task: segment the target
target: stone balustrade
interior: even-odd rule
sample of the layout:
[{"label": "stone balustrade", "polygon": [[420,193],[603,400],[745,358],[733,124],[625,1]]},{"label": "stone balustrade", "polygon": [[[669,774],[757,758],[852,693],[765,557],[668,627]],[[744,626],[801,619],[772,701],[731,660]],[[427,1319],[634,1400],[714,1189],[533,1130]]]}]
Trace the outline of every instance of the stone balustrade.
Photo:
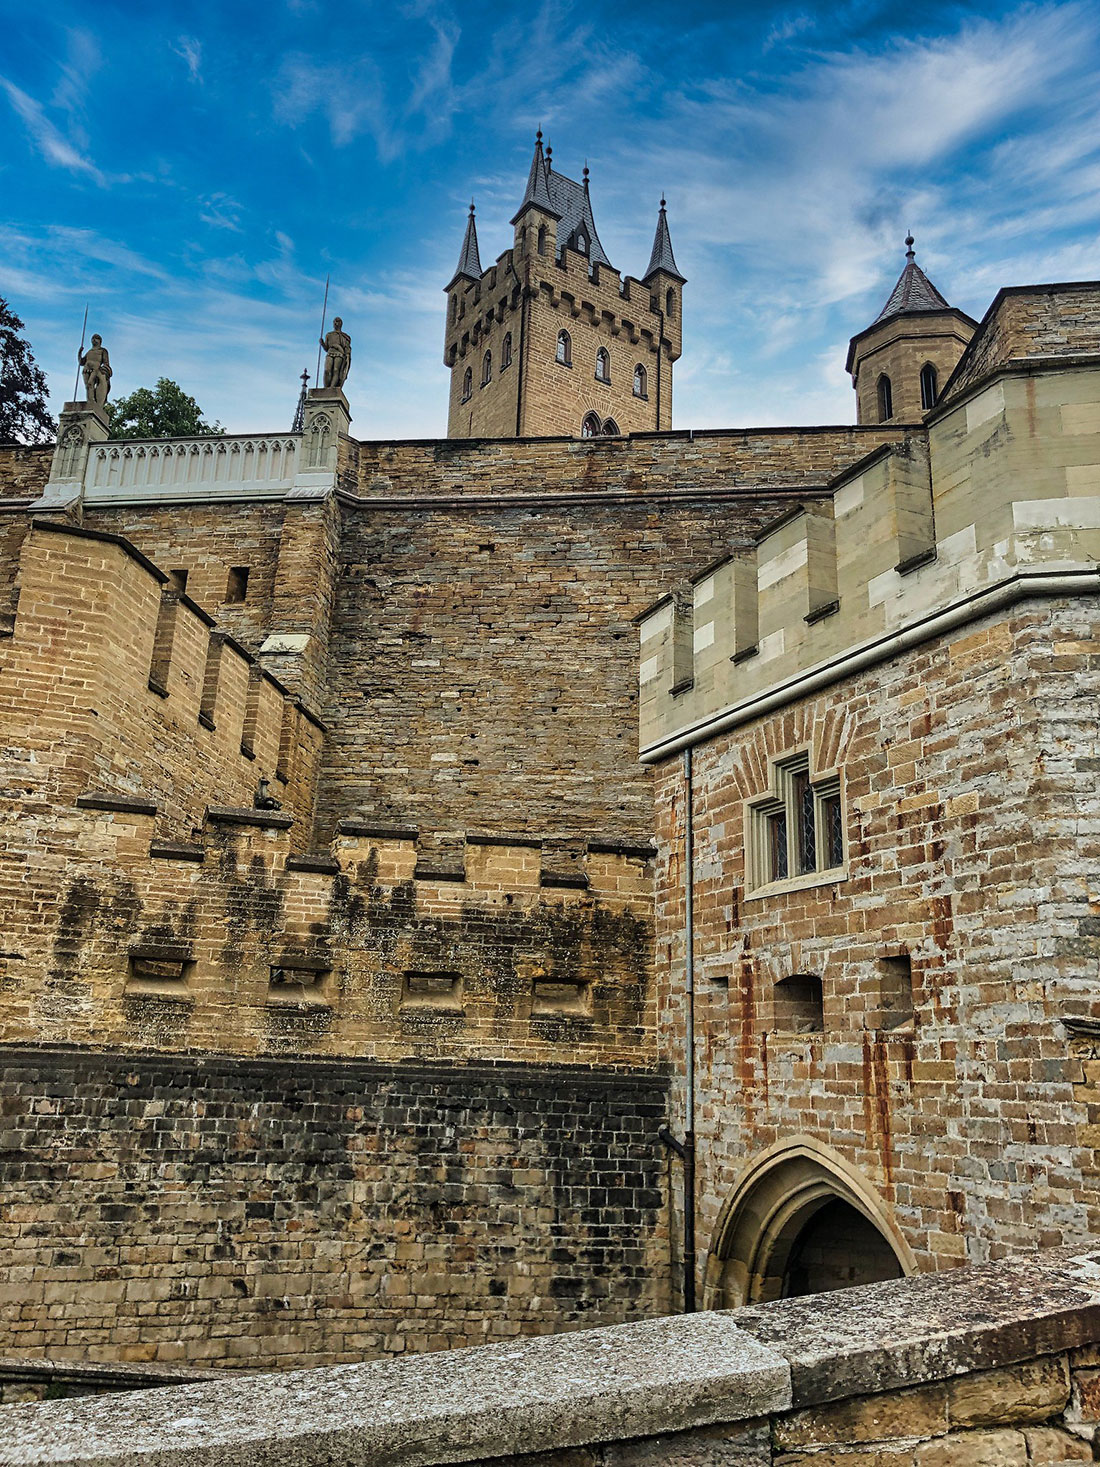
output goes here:
[{"label": "stone balustrade", "polygon": [[106,503],[137,498],[154,500],[161,497],[282,496],[294,487],[299,464],[301,434],[275,434],[106,442],[90,448],[84,486],[85,503]]}]

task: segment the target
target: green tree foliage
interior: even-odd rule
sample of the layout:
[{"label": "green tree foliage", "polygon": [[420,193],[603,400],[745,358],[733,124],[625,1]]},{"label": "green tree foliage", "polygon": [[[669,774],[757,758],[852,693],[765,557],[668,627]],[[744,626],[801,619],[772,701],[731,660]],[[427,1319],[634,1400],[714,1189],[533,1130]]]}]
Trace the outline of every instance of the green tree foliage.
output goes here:
[{"label": "green tree foliage", "polygon": [[199,404],[174,381],[161,377],[154,389],[140,388],[110,404],[110,435],[112,439],[138,439],[222,435],[224,430],[218,421],[211,425],[204,421]]},{"label": "green tree foliage", "polygon": [[0,296],[0,443],[37,443],[51,440],[56,436],[57,426],[48,409],[48,391],[45,376],[36,363],[27,343],[20,334],[25,324],[10,309],[6,301]]}]

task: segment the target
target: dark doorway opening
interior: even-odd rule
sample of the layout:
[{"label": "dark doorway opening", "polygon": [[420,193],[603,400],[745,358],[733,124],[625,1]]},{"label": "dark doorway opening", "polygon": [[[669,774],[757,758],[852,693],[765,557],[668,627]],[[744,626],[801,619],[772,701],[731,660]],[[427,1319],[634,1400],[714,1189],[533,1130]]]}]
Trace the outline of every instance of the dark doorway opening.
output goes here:
[{"label": "dark doorway opening", "polygon": [[820,1207],[804,1225],[791,1246],[783,1273],[782,1297],[802,1296],[903,1277],[903,1272],[892,1247],[871,1222],[847,1202],[837,1198]]}]

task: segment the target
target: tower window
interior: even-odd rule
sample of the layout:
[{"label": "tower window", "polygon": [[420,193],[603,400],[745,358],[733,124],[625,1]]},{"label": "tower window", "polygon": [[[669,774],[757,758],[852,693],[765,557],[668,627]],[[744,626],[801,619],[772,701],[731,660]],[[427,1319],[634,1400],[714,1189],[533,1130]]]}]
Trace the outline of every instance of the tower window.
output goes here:
[{"label": "tower window", "polygon": [[600,347],[596,353],[595,368],[595,378],[604,383],[610,383],[610,363],[609,354],[605,348]]},{"label": "tower window", "polygon": [[585,438],[600,436],[601,432],[601,422],[598,416],[594,413],[588,413],[583,419],[581,427],[581,436]]},{"label": "tower window", "polygon": [[457,296],[451,296],[451,302],[450,317],[452,322],[457,318],[458,310],[458,301]]},{"label": "tower window", "polygon": [[502,346],[501,357],[501,370],[509,366],[512,358],[512,336],[510,332],[505,335]]},{"label": "tower window", "polygon": [[602,436],[620,436],[620,430],[615,420],[609,417],[603,422],[601,430]]},{"label": "tower window", "polygon": [[674,289],[670,287],[666,293],[666,316],[671,319],[675,317],[675,309],[676,301]]},{"label": "tower window", "polygon": [[921,401],[923,409],[927,411],[936,405],[938,398],[938,381],[936,368],[930,363],[926,363],[922,368],[920,374]]},{"label": "tower window", "polygon": [[539,226],[537,239],[538,253],[544,256],[547,252],[548,233],[546,225]]},{"label": "tower window", "polygon": [[647,396],[647,372],[643,365],[639,364],[634,368],[633,387],[633,394],[637,397],[645,399]]},{"label": "tower window", "polygon": [[889,377],[884,374],[878,378],[877,391],[879,418],[880,422],[887,422],[893,417],[892,386]]},{"label": "tower window", "polygon": [[467,367],[463,376],[462,399],[463,402],[468,401],[472,394],[472,369]]},{"label": "tower window", "polygon": [[586,235],[583,230],[579,230],[576,236],[576,246],[578,251],[584,255],[588,254],[589,243]]},{"label": "tower window", "polygon": [[492,376],[492,359],[490,351],[486,351],[483,358],[481,380],[481,386],[484,387],[490,383]]},{"label": "tower window", "polygon": [[556,351],[556,361],[560,364],[567,366],[572,366],[571,353],[571,339],[568,331],[562,330],[558,332]]}]

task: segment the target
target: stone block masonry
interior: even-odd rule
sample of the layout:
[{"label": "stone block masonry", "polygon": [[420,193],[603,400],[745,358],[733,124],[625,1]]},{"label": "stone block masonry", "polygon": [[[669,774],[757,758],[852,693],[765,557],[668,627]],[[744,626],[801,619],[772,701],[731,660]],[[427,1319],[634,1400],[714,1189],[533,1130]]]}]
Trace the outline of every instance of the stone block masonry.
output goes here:
[{"label": "stone block masonry", "polygon": [[0,1312],[0,1354],[82,1360],[209,1364],[233,1368],[302,1366],[427,1350],[643,1317],[669,1308],[664,1149],[655,1135],[666,1104],[662,1080],[573,1067],[284,1063],[8,1046],[1,1051],[6,1081],[0,1105],[0,1242],[6,1261]]},{"label": "stone block masonry", "polygon": [[683,1316],[403,1361],[215,1382],[89,1401],[46,1404],[8,1413],[0,1461],[5,1467],[357,1467],[441,1467],[445,1463],[505,1467],[1029,1467],[1092,1461],[1100,1430],[1098,1255],[1047,1253],[1005,1263],[720,1314]]}]

